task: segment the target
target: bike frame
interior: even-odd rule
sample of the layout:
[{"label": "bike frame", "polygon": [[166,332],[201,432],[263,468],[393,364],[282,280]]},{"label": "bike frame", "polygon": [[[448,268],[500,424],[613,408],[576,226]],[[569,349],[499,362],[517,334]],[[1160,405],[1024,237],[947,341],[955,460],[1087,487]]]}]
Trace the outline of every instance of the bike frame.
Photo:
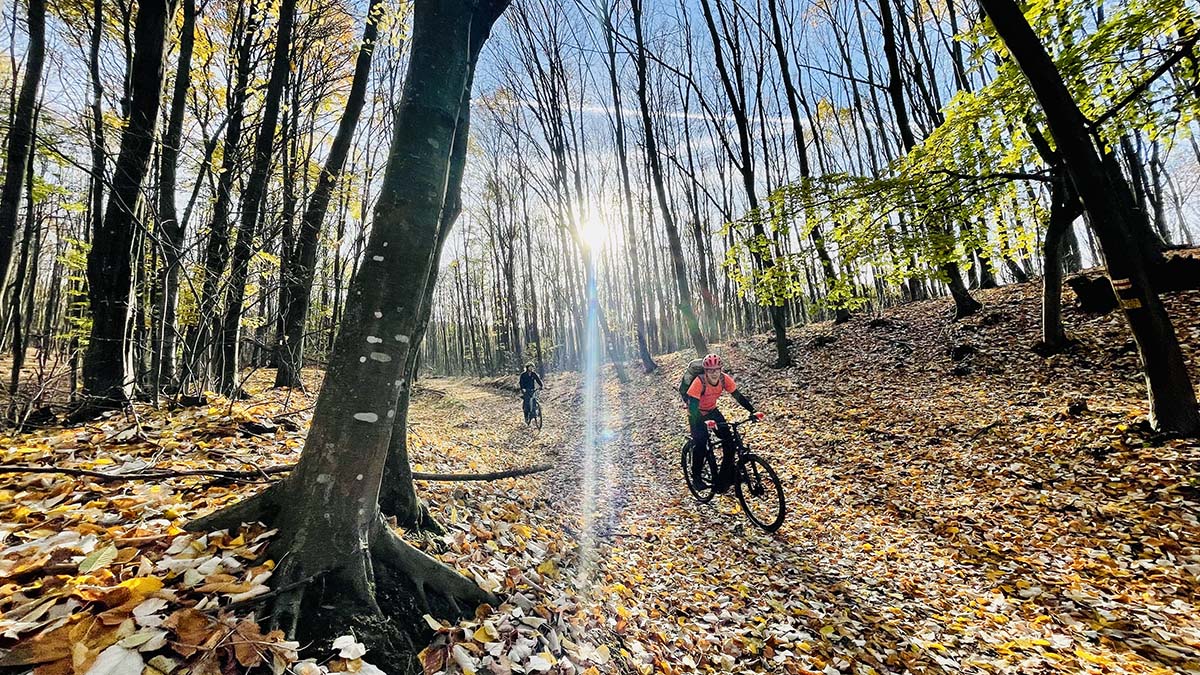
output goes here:
[{"label": "bike frame", "polygon": [[[747,419],[722,425],[717,425],[717,430],[723,426],[731,430],[733,440],[736,451],[737,459],[741,459],[750,453],[750,448],[744,441],[740,427],[746,424],[756,421],[753,417]],[[709,451],[714,453],[721,448],[721,439],[714,433],[709,433],[708,445]]]},{"label": "bike frame", "polygon": [[530,412],[535,414],[540,412],[540,389],[534,389],[529,396],[529,406]]}]

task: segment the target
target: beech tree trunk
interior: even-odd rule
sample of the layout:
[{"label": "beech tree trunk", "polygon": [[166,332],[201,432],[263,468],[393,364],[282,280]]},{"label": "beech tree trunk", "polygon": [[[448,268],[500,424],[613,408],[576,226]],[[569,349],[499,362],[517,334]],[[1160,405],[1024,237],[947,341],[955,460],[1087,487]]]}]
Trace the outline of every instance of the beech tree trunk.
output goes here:
[{"label": "beech tree trunk", "polygon": [[464,175],[470,128],[470,95],[473,83],[477,52],[472,51],[463,99],[460,103],[453,146],[449,164],[446,197],[439,219],[436,243],[431,257],[432,261],[420,308],[417,333],[413,335],[412,345],[404,371],[408,380],[401,385],[396,406],[397,413],[393,423],[379,502],[382,513],[395,517],[400,526],[409,529],[442,533],[442,527],[430,515],[426,506],[416,493],[408,457],[407,412],[413,384],[416,380],[420,349],[433,307],[433,297],[440,270],[438,263],[448,236],[462,210],[461,185]]},{"label": "beech tree trunk", "polygon": [[[891,9],[891,0],[879,0],[880,16],[883,38],[883,47],[889,71],[889,81],[887,87],[901,137],[902,144],[905,152],[910,152],[918,145],[908,114],[908,110],[903,91],[903,77],[901,73],[898,52],[895,40],[895,32],[893,16]],[[972,297],[964,281],[959,265],[952,260],[941,264],[941,270],[949,289],[955,304],[955,318],[959,319],[979,311],[983,306]],[[938,233],[953,242],[953,235],[946,226],[941,226]]]},{"label": "beech tree trunk", "polygon": [[344,111],[323,169],[303,215],[296,243],[296,250],[289,255],[291,273],[284,279],[285,289],[283,293],[286,303],[283,309],[284,334],[280,337],[279,364],[275,381],[275,387],[295,387],[300,385],[299,375],[303,364],[304,336],[316,267],[317,251],[320,233],[334,188],[342,173],[365,101],[373,51],[378,32],[377,21],[380,0],[370,0],[362,42],[357,56],[351,88]]},{"label": "beech tree trunk", "polygon": [[1061,311],[1062,306],[1063,260],[1063,245],[1066,240],[1066,235],[1081,211],[1077,196],[1064,171],[1059,169],[1057,179],[1052,188],[1051,203],[1048,226],[1043,245],[1044,267],[1042,302],[1042,337],[1041,348],[1050,353],[1058,352],[1066,346],[1068,340],[1062,324]]},{"label": "beech tree trunk", "polygon": [[[275,602],[275,619],[295,635],[304,595],[321,590],[301,583],[325,572],[323,587],[335,589],[322,602],[336,602],[346,614],[382,613],[375,594],[376,570],[387,570],[404,582],[422,610],[457,615],[468,605],[497,600],[470,581],[404,542],[390,530],[380,513],[379,500],[395,420],[408,412],[397,409],[408,378],[409,356],[421,331],[422,307],[437,247],[444,206],[456,203],[459,195],[449,193],[449,172],[464,101],[469,101],[470,68],[507,0],[415,0],[410,63],[396,115],[390,155],[363,262],[350,285],[344,313],[305,447],[293,474],[266,492],[193,524],[193,528],[215,527],[262,518],[280,530],[269,551],[280,562],[272,581],[283,590]],[[444,602],[432,609],[427,591],[431,591]]]},{"label": "beech tree trunk", "polygon": [[121,147],[115,167],[109,199],[101,226],[94,234],[87,264],[87,274],[92,322],[89,342],[82,368],[84,393],[90,399],[81,414],[86,417],[93,411],[124,406],[128,400],[130,379],[127,329],[131,306],[134,240],[138,225],[135,214],[152,153],[161,97],[166,28],[172,14],[170,0],[146,0],[140,3],[134,28],[134,55],[131,68],[132,75],[129,119],[121,139]]},{"label": "beech tree trunk", "polygon": [[630,269],[631,293],[633,297],[634,325],[639,356],[645,373],[651,373],[658,367],[649,350],[646,337],[645,311],[640,264],[637,253],[637,242],[634,228],[635,216],[625,137],[625,126],[616,60],[615,29],[612,23],[612,15],[616,6],[614,2],[602,7],[605,31],[606,59],[610,80],[610,88],[614,109],[613,119],[616,149],[622,184],[622,196],[625,209],[624,218],[626,254],[631,262]]},{"label": "beech tree trunk", "polygon": [[224,315],[221,324],[219,388],[226,394],[238,394],[240,326],[250,263],[255,251],[255,239],[258,235],[259,215],[274,151],[274,142],[283,92],[290,71],[291,53],[291,36],[295,21],[296,0],[281,0],[277,35],[260,128],[255,143],[251,172],[241,196],[241,213],[227,290]]},{"label": "beech tree trunk", "polygon": [[5,160],[4,182],[0,192],[0,284],[6,278],[11,262],[18,224],[18,214],[33,141],[35,111],[45,55],[45,29],[46,7],[45,0],[28,0],[27,24],[28,28],[28,44],[21,87],[8,135]]},{"label": "beech tree trunk", "polygon": [[160,297],[154,308],[154,360],[152,366],[153,383],[156,390],[173,385],[176,377],[176,361],[177,311],[184,240],[184,225],[178,218],[176,206],[176,176],[193,52],[196,11],[195,0],[182,0],[182,21],[178,60],[167,129],[162,142],[160,160],[158,212],[161,233],[160,237],[163,262],[159,269],[157,281]]},{"label": "beech tree trunk", "polygon": [[1133,333],[1142,362],[1149,396],[1150,420],[1155,429],[1192,436],[1200,432],[1200,410],[1173,325],[1150,281],[1149,270],[1136,238],[1138,232],[1148,228],[1144,214],[1133,207],[1131,188],[1114,161],[1104,161],[1090,132],[1088,121],[1071,95],[1055,63],[1014,0],[978,0],[1016,63],[1025,75],[1042,108],[1060,154],[1102,248],[1114,290]]},{"label": "beech tree trunk", "polygon": [[679,232],[670,207],[652,119],[649,107],[647,87],[647,58],[642,26],[642,0],[631,0],[637,50],[636,56],[639,104],[644,129],[645,149],[661,214],[667,233],[672,265],[679,295],[679,308],[694,349],[700,356],[708,352],[707,342],[700,328],[694,307]]}]

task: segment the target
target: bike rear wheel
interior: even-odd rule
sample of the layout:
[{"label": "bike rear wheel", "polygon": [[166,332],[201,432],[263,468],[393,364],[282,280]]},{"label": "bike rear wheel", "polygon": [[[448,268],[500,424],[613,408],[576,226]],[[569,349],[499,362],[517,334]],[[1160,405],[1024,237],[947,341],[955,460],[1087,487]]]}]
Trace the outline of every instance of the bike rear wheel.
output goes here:
[{"label": "bike rear wheel", "polygon": [[693,462],[694,458],[693,447],[693,442],[689,440],[683,446],[681,450],[681,466],[688,489],[696,500],[701,503],[708,503],[715,496],[715,479],[716,471],[715,458],[711,452],[703,453],[703,463],[700,469],[700,485],[695,484],[693,478]]},{"label": "bike rear wheel", "polygon": [[767,532],[774,532],[782,525],[786,509],[782,485],[776,473],[764,459],[754,455],[748,455],[740,461],[737,470],[736,495],[746,516],[756,525]]}]

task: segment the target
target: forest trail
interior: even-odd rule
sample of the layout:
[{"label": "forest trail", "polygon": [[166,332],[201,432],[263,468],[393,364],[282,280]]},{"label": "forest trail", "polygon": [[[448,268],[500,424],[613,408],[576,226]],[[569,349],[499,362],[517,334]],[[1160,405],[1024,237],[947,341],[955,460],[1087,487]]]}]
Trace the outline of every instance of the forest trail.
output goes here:
[{"label": "forest trail", "polygon": [[[1115,371],[1095,370],[1090,346],[1115,343],[1121,327],[1105,317],[1081,317],[1075,331],[1084,346],[1070,355],[998,369],[1000,345],[1032,336],[1032,304],[1017,291],[996,291],[988,315],[943,331],[925,332],[919,311],[806,331],[799,348],[803,365],[781,372],[759,366],[767,350],[743,342],[722,348],[740,384],[770,417],[749,431],[748,440],[780,473],[787,494],[788,517],[778,534],[764,535],[745,519],[731,494],[697,506],[682,483],[677,457],[685,425],[673,389],[683,363],[677,355],[661,359],[659,374],[634,373],[628,385],[605,378],[595,503],[590,528],[581,514],[585,477],[576,381],[553,382],[543,432],[513,432],[511,450],[533,464],[557,446],[557,468],[531,485],[570,541],[594,541],[592,583],[567,591],[582,602],[599,604],[593,624],[608,629],[614,654],[624,649],[630,666],[648,672],[734,671],[815,672],[1086,672],[1190,672],[1200,668],[1197,495],[1187,473],[1197,460],[1196,449],[1176,440],[1148,439],[1137,431],[1137,384],[1125,375],[1127,352],[1109,354]],[[473,384],[447,380],[428,384],[484,405]],[[519,416],[519,405],[494,394],[503,416]],[[1057,371],[1071,371],[1071,389],[1055,386]],[[1185,326],[1190,355],[1195,360],[1196,328]],[[1190,295],[1174,300],[1191,306],[1198,299]]]},{"label": "forest trail", "polygon": [[[796,332],[796,366],[780,371],[764,366],[771,353],[760,337],[719,346],[731,373],[768,419],[750,428],[746,439],[781,473],[789,508],[778,533],[766,535],[747,521],[730,495],[697,506],[683,484],[677,459],[685,425],[674,389],[684,356],[663,356],[654,375],[632,371],[628,384],[603,375],[597,446],[586,451],[580,376],[568,373],[547,378],[542,431],[521,424],[519,394],[482,380],[431,378],[418,381],[410,413],[410,456],[416,472],[487,472],[553,463],[550,472],[484,483],[417,482],[447,535],[411,541],[505,599],[454,626],[429,618],[435,634],[421,658],[427,672],[524,673],[879,673],[1040,672],[1200,673],[1200,491],[1195,481],[1200,451],[1193,443],[1147,433],[1135,355],[1117,317],[1066,313],[1077,347],[1047,360],[1028,351],[1036,336],[1036,288],[1029,286],[987,292],[988,311],[955,325],[944,323],[945,301],[915,304],[839,326],[818,325]],[[257,631],[250,602],[267,592],[271,569],[250,563],[265,543],[260,527],[199,537],[178,529],[190,520],[245,496],[265,481],[184,474],[134,481],[16,473],[0,486],[0,631],[6,647],[40,633],[0,663],[46,663],[43,673],[66,672],[110,649],[129,659],[171,659],[206,673],[270,659],[293,663],[297,645]],[[307,393],[272,390],[266,374],[248,384],[253,399],[171,411],[140,408],[138,417],[115,415],[84,428],[52,428],[0,440],[3,464],[49,465],[109,474],[177,470],[254,472],[295,462],[306,434],[319,373],[312,372]],[[1192,367],[1200,354],[1200,292],[1169,298]],[[255,653],[237,652],[238,635],[256,644]],[[398,673],[368,651],[364,662]],[[356,659],[348,656],[325,665],[350,668]]]}]

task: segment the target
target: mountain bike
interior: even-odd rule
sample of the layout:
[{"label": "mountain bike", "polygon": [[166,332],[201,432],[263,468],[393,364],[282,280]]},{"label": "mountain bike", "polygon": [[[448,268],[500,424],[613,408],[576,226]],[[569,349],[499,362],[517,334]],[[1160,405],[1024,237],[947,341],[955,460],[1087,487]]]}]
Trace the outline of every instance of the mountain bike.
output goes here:
[{"label": "mountain bike", "polygon": [[[726,425],[731,432],[736,453],[736,462],[734,488],[743,512],[757,526],[767,532],[774,532],[783,524],[786,508],[782,485],[776,473],[766,460],[752,452],[750,448],[744,441],[740,427],[756,419],[752,418]],[[681,466],[688,489],[699,503],[707,503],[716,495],[715,480],[717,473],[716,452],[721,449],[721,442],[715,433],[710,433],[708,450],[701,455],[700,480],[698,485],[693,483],[693,442],[689,435],[681,450]],[[709,431],[717,429],[716,424],[711,423]]]},{"label": "mountain bike", "polygon": [[539,431],[542,427],[543,421],[542,410],[539,399],[539,390],[534,390],[530,396],[529,405],[527,410],[523,407],[526,426],[535,426]]}]

